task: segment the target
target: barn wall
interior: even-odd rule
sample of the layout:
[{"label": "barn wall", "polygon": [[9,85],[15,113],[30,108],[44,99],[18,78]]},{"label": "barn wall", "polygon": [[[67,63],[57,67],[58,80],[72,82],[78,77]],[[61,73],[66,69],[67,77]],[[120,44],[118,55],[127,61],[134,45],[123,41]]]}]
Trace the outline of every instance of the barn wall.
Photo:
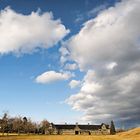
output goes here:
[{"label": "barn wall", "polygon": [[68,130],[64,130],[63,128],[62,132],[63,134],[70,135],[74,135],[75,133],[76,132],[72,129]]},{"label": "barn wall", "polygon": [[[79,131],[79,136],[81,134],[82,135],[89,135],[89,131],[91,135],[109,135],[110,134],[110,130],[108,129],[104,130],[83,130]],[[54,134],[67,135],[75,135],[75,130],[71,129],[70,130],[62,129],[62,130],[58,130],[54,132]],[[59,133],[57,132],[59,131]],[[81,132],[82,133],[80,133],[80,132]]]}]

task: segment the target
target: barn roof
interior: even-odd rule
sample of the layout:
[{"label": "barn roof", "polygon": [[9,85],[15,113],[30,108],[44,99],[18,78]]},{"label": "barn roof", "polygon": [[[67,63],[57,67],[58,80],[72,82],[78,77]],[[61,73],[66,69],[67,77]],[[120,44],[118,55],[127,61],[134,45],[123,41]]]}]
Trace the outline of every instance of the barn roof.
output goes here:
[{"label": "barn roof", "polygon": [[101,129],[101,125],[78,125],[79,128],[83,130],[96,130]]},{"label": "barn roof", "polygon": [[60,125],[57,124],[55,125],[54,125],[56,129],[73,129],[77,126],[75,125],[71,125],[63,124],[65,125],[59,124]]},{"label": "barn roof", "polygon": [[[88,125],[82,124],[84,125],[76,124],[53,124],[53,128],[54,127],[57,129],[75,129],[75,128],[77,125],[80,129],[85,130],[96,130],[101,129],[101,128],[103,124],[99,125],[94,125],[86,124]],[[104,124],[108,130],[109,126],[109,125]]]}]

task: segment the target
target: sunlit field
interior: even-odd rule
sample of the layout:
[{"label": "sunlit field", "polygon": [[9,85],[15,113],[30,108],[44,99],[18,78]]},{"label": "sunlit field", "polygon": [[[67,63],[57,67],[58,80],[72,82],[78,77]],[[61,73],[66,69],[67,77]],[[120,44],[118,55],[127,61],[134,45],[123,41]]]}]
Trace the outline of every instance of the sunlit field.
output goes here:
[{"label": "sunlit field", "polygon": [[10,136],[10,135],[8,136],[4,135],[6,136],[2,136],[1,135],[0,140],[140,140],[140,128],[136,128],[136,129],[131,130],[127,132],[120,133],[115,135],[100,136],[96,136],[82,135],[40,135],[32,136],[34,135],[26,136],[23,135],[19,136]]},{"label": "sunlit field", "polygon": [[0,137],[0,140],[140,140],[140,136],[131,137],[127,136],[126,138],[126,136],[124,137],[116,135],[117,136],[82,136],[66,135],[59,136],[61,135],[57,136],[10,136]]}]

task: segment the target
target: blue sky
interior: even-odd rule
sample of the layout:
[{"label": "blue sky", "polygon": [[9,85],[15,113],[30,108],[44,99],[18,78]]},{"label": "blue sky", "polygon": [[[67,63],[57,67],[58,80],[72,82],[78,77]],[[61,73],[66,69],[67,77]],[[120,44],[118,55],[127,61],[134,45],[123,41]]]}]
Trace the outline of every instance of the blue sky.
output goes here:
[{"label": "blue sky", "polygon": [[[140,110],[136,106],[138,107],[138,97],[140,89],[137,85],[139,84],[139,41],[140,33],[138,29],[139,17],[140,10],[136,6],[140,4],[138,0],[134,0],[133,5],[131,0],[126,1],[112,0],[81,0],[75,1],[67,0],[44,0],[40,1],[36,0],[0,0],[0,43],[0,114],[7,110],[11,116],[20,115],[30,117],[37,122],[47,118],[50,122],[63,123],[73,123],[78,122],[85,123],[89,122],[94,123],[108,122],[112,119],[119,123],[124,122],[127,126],[139,124],[139,120]],[[131,117],[132,113],[137,115]],[[116,112],[113,111],[113,106],[116,110]],[[123,33],[120,35],[120,30]],[[131,8],[128,6],[132,4]],[[131,88],[126,89],[127,86]],[[128,43],[131,44],[132,48]]]}]

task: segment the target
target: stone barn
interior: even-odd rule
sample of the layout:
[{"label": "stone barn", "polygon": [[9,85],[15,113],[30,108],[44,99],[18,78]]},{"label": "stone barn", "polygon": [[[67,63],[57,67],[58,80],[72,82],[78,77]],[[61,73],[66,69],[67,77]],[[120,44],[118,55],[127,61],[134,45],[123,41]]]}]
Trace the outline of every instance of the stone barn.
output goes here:
[{"label": "stone barn", "polygon": [[88,125],[83,124],[83,125],[77,123],[75,124],[55,124],[51,123],[47,133],[46,134],[48,133],[48,135],[50,131],[52,135],[53,134],[57,134],[62,135],[62,134],[69,135],[67,134],[74,135],[106,135],[110,134],[110,129],[109,125],[103,123],[100,125],[94,125],[86,124]]}]

